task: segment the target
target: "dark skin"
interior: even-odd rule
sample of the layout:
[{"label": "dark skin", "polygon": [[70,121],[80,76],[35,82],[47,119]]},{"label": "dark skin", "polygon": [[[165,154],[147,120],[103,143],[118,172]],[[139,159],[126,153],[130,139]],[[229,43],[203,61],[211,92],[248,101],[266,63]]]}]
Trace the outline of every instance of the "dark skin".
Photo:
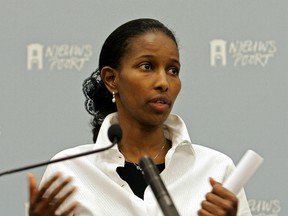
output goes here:
[{"label": "dark skin", "polygon": [[[116,101],[120,123],[123,131],[123,137],[118,148],[127,156],[126,160],[138,163],[140,157],[146,154],[153,158],[155,154],[160,149],[163,142],[158,141],[164,139],[162,125],[167,118],[181,88],[181,83],[178,74],[180,67],[178,49],[173,41],[161,32],[153,32],[136,37],[129,47],[129,52],[123,58],[121,63],[122,67],[118,69],[108,67],[104,67],[101,74],[107,88],[112,92],[117,92],[116,97]],[[202,203],[201,208],[198,213],[199,216],[208,216],[217,215],[236,216],[237,212],[238,200],[236,196],[225,188],[219,183],[212,179],[209,180],[212,187],[212,191],[206,194],[206,199]],[[149,99],[159,94],[167,96],[171,103],[168,108],[163,110],[155,105],[150,106]],[[171,146],[168,144],[155,163],[164,163],[166,154]],[[129,138],[124,135],[129,133]]]},{"label": "dark skin", "polygon": [[[70,183],[71,179],[72,178],[68,178],[62,181],[61,185],[52,191],[48,198],[44,198],[43,196],[47,190],[56,180],[60,178],[60,174],[56,174],[49,180],[45,183],[43,187],[39,190],[37,184],[36,179],[33,175],[29,174],[28,177],[30,193],[29,202],[30,200],[29,216],[60,216],[55,214],[56,209],[75,191],[75,188],[71,188],[65,195],[58,200],[55,204],[51,205],[49,204],[62,189]],[[221,184],[210,178],[210,183],[212,187],[212,191],[206,194],[206,200],[203,201],[201,205],[202,208],[198,211],[198,216],[236,216],[237,212],[238,201],[234,194],[224,188]],[[75,210],[78,206],[78,204],[74,203],[63,212],[61,216],[67,216]]]},{"label": "dark skin", "polygon": [[[107,66],[103,67],[101,71],[101,77],[107,88],[111,93],[116,91],[116,102],[119,121],[123,132],[123,136],[121,141],[118,145],[119,150],[124,153],[126,160],[137,163],[143,155],[149,155],[152,159],[159,151],[166,142],[162,127],[170,112],[181,88],[181,82],[178,75],[180,68],[179,54],[177,46],[173,40],[161,32],[149,32],[138,36],[130,40],[128,51],[121,59],[121,64],[118,69]],[[72,194],[75,189],[70,187],[66,195],[57,199],[56,203],[51,201],[70,183],[70,179],[64,179],[56,189],[52,190],[51,194],[45,197],[45,193],[60,176],[55,175],[50,181],[46,182],[42,188],[38,191],[36,180],[33,176],[29,176],[30,192],[30,212],[29,216],[55,216],[55,210]],[[198,216],[223,216],[236,216],[238,203],[237,197],[213,179],[209,179],[212,187],[212,191],[206,194],[205,200],[201,203],[201,208],[198,212]],[[164,163],[166,154],[172,146],[169,142],[154,162],[157,164]],[[78,207],[76,203],[68,207],[62,215],[65,216],[71,213]]]},{"label": "dark skin", "polygon": [[[181,88],[181,82],[178,74],[180,69],[179,54],[176,44],[171,39],[161,32],[149,32],[131,39],[125,55],[121,59],[121,65],[118,69],[107,66],[101,70],[101,76],[107,88],[110,92],[116,92],[116,102],[119,120],[123,133],[119,148],[125,155],[127,160],[138,164],[139,158],[144,155],[148,155],[153,158],[159,151],[166,141],[163,133],[162,126],[169,115],[173,106],[175,100]],[[166,154],[171,145],[167,144],[155,162],[156,164],[164,162]]]},{"label": "dark skin", "polygon": [[[56,173],[43,185],[41,189],[38,189],[37,179],[32,174],[28,174],[29,192],[30,192],[29,203],[30,204],[29,209],[29,216],[67,216],[73,212],[78,206],[76,202],[70,206],[60,214],[55,213],[59,206],[63,204],[67,198],[71,196],[75,190],[75,187],[71,187],[70,183],[71,183],[72,179],[70,178],[61,179],[61,173]],[[47,190],[57,181],[59,181],[59,185],[55,188],[47,195]],[[56,197],[63,189],[69,187],[69,189],[60,197]]]},{"label": "dark skin", "polygon": [[234,194],[225,188],[221,184],[217,182],[212,178],[209,179],[209,180],[212,187],[212,191],[206,194],[205,198],[207,198],[201,204],[202,208],[198,211],[198,215],[201,216],[236,216],[237,214],[238,199],[237,198]]}]

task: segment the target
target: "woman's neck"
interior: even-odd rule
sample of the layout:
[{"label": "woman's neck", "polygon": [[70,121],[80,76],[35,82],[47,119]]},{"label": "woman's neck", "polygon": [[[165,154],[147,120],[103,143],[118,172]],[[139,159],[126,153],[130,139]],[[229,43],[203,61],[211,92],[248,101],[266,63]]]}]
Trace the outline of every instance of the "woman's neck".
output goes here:
[{"label": "woman's neck", "polygon": [[119,149],[125,157],[126,160],[130,162],[137,163],[142,156],[147,155],[153,159],[155,163],[163,163],[165,160],[165,156],[167,152],[171,147],[171,143],[165,138],[164,133],[162,127],[152,128],[135,127],[131,128],[130,126],[126,127],[121,125],[123,133],[122,141],[118,145]]}]

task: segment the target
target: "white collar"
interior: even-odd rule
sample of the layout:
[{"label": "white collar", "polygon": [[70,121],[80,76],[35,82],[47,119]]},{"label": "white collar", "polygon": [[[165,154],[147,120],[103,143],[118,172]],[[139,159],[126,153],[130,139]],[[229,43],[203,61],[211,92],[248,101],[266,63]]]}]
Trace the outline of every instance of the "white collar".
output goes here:
[{"label": "white collar", "polygon": [[[183,120],[178,115],[174,114],[170,114],[165,122],[163,127],[164,131],[165,137],[172,141],[173,146],[171,147],[177,148],[175,147],[185,145],[189,145],[192,152],[194,152],[191,142],[191,140],[185,124]],[[111,143],[107,135],[108,128],[113,124],[115,124],[119,123],[118,118],[118,114],[117,112],[109,114],[106,118],[105,118],[99,131],[99,133],[94,147],[92,148],[95,149],[102,148],[111,145]],[[117,145],[116,145],[111,149],[118,149]]]}]

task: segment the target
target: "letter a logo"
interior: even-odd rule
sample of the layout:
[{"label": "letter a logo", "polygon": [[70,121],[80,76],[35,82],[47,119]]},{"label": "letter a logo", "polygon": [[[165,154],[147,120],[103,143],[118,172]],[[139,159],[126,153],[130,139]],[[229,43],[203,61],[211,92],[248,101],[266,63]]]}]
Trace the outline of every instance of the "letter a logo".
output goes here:
[{"label": "letter a logo", "polygon": [[32,70],[34,66],[38,68],[38,70],[42,70],[43,68],[43,45],[39,44],[29,44],[27,47],[27,68],[28,70]]},{"label": "letter a logo", "polygon": [[210,42],[210,62],[211,66],[215,66],[219,65],[226,66],[227,62],[226,45],[226,41],[220,39],[216,39],[211,41]]}]

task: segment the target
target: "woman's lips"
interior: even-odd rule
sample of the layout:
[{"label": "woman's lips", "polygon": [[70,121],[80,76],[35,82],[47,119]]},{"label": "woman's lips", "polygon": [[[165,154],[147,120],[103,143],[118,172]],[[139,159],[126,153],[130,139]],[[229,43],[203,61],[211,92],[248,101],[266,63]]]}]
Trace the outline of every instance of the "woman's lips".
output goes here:
[{"label": "woman's lips", "polygon": [[170,108],[171,103],[170,99],[166,96],[156,96],[152,98],[149,103],[152,108],[159,111],[165,111]]}]

